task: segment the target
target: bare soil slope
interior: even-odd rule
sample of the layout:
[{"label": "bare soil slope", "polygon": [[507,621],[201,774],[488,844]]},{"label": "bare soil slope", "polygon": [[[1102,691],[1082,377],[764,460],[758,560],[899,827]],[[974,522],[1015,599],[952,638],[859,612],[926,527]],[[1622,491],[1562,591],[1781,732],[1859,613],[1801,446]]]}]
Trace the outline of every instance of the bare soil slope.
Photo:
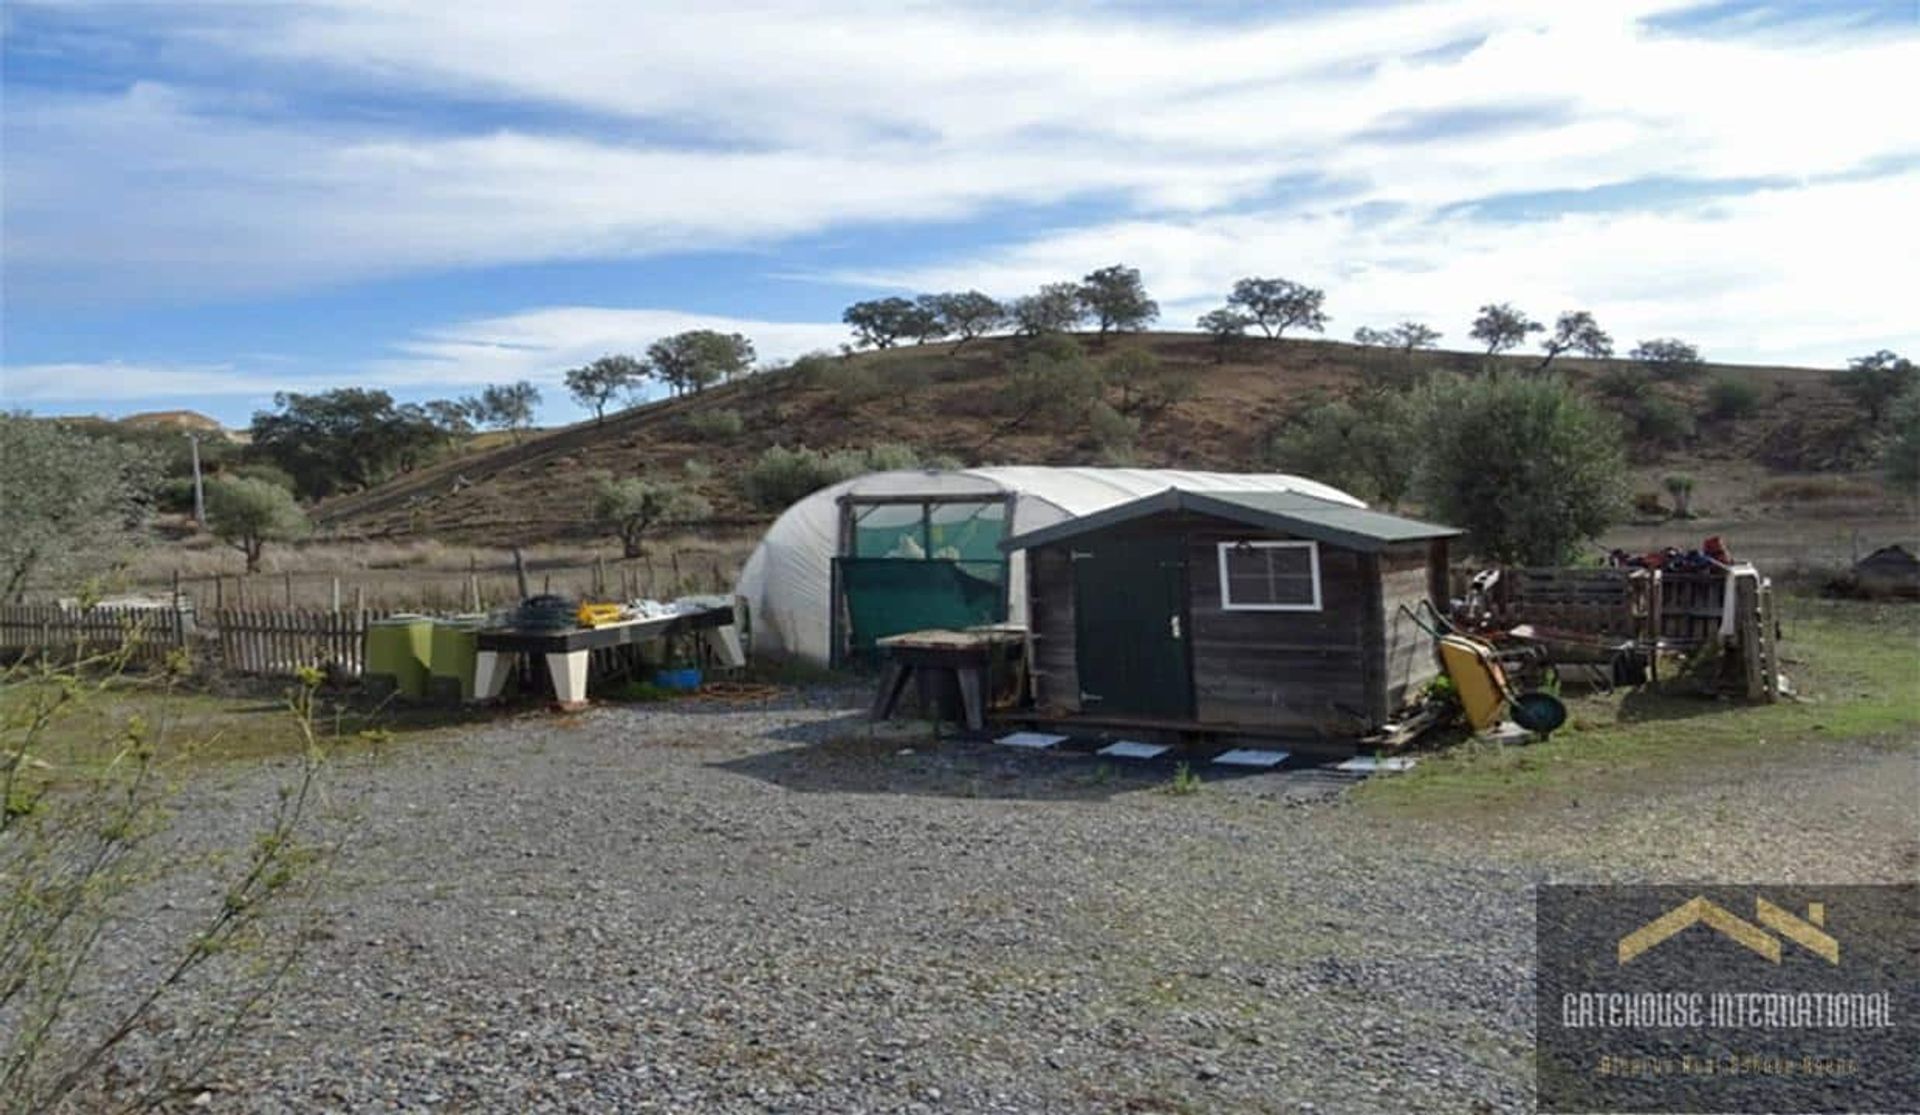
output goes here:
[{"label": "bare soil slope", "polygon": [[[373,490],[334,499],[318,509],[323,525],[351,535],[420,535],[498,543],[589,536],[590,479],[595,473],[679,475],[688,460],[703,462],[712,473],[702,486],[719,517],[736,523],[766,517],[744,500],[738,476],[769,445],[804,445],[829,451],[895,441],[972,464],[1100,464],[1107,455],[1086,431],[1036,423],[1011,428],[1001,398],[1025,347],[1012,337],[859,354],[808,368],[771,372],[688,397],[666,400],[443,461]],[[1879,487],[1859,471],[1869,464],[1850,404],[1833,389],[1823,369],[1710,365],[1690,383],[1655,386],[1701,418],[1687,447],[1666,454],[1636,449],[1639,487],[1657,491],[1663,473],[1688,472],[1716,514],[1766,513],[1769,500],[1794,512],[1876,518],[1899,514]],[[1248,470],[1263,467],[1263,450],[1273,430],[1292,410],[1316,395],[1340,395],[1401,357],[1337,342],[1247,339],[1220,361],[1209,339],[1191,334],[1158,333],[1082,340],[1094,360],[1134,346],[1197,378],[1195,395],[1145,424],[1131,458],[1139,466]],[[1759,410],[1739,420],[1707,420],[1704,387],[1722,376],[1748,381],[1760,390]],[[739,435],[702,436],[689,416],[723,410],[737,411],[743,423]],[[1419,353],[1419,368],[1474,371],[1485,363],[1477,353]],[[1603,369],[1628,363],[1569,360],[1559,364],[1586,385]],[[1815,471],[1836,475],[1811,487],[1778,484]],[[1510,357],[1504,366],[1531,369],[1537,357]]]}]

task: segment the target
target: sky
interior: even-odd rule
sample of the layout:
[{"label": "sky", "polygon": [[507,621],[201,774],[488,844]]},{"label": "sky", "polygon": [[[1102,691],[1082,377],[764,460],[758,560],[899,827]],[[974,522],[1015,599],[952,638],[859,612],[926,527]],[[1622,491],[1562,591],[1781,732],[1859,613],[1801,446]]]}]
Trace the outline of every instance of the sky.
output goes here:
[{"label": "sky", "polygon": [[1283,276],[1326,289],[1331,338],[1412,318],[1461,346],[1478,305],[1509,300],[1537,318],[1590,309],[1623,350],[1644,337],[1681,336],[1714,360],[1836,367],[1866,351],[1920,351],[1920,94],[1920,0],[1789,3],[1684,0],[1019,4],[817,0],[744,6],[659,0],[280,0],[273,2],[10,0],[1,9],[0,392],[8,409],[113,415],[186,406],[239,426],[280,392],[380,386],[404,401],[446,397],[525,377],[543,388],[545,422],[579,418],[560,383],[565,370],[690,327],[745,332],[766,361],[841,345],[846,304],[888,294],[972,288],[1010,297],[1117,262],[1139,267],[1169,329],[1189,329],[1243,275]]}]

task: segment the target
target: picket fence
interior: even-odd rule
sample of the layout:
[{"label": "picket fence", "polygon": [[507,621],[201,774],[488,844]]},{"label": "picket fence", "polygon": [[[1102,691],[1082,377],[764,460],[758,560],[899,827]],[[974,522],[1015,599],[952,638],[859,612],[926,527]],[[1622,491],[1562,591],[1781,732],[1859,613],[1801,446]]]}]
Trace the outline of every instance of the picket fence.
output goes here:
[{"label": "picket fence", "polygon": [[367,624],[388,614],[376,611],[221,609],[197,615],[189,610],[100,608],[72,609],[51,605],[0,605],[0,654],[9,658],[40,654],[96,656],[125,653],[129,664],[144,667],[157,664],[175,650],[190,650],[196,662],[211,660],[228,673],[289,677],[302,667],[321,667],[338,675],[357,676],[363,671]]},{"label": "picket fence", "polygon": [[92,657],[124,654],[130,665],[151,666],[165,659],[170,652],[187,647],[192,634],[190,616],[168,609],[115,608],[70,609],[55,605],[0,605],[0,652],[12,657],[28,653],[51,653]]},{"label": "picket fence", "polygon": [[212,634],[217,638],[221,663],[230,672],[274,676],[291,675],[302,667],[318,667],[349,676],[359,676],[364,668],[365,636],[369,621],[385,617],[385,612],[227,609],[213,612]]}]

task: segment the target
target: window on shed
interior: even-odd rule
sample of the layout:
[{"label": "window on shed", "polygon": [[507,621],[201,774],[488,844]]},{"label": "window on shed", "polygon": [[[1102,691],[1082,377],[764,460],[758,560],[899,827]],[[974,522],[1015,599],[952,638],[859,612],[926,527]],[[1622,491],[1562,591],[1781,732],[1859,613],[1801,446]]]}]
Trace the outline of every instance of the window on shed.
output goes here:
[{"label": "window on shed", "polygon": [[1218,547],[1223,608],[1231,610],[1319,611],[1321,604],[1317,543],[1310,541],[1244,541],[1220,543]]}]

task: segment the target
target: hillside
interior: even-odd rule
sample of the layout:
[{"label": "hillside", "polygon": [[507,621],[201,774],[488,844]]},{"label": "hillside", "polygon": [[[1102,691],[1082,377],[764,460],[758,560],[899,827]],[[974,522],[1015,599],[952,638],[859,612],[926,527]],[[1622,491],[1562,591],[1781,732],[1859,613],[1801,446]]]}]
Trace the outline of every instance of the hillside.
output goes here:
[{"label": "hillside", "polygon": [[[467,452],[369,491],[331,500],[317,512],[323,526],[348,535],[424,535],[464,541],[531,541],[588,536],[589,481],[594,473],[680,475],[685,461],[698,460],[711,471],[701,488],[721,518],[737,521],[766,517],[746,502],[737,478],[772,444],[840,450],[890,441],[969,463],[1088,464],[1110,457],[1086,431],[1035,423],[1010,429],[1001,398],[1010,387],[1009,367],[1025,351],[1015,338],[995,338],[865,353],[772,373],[528,437],[524,443]],[[1667,452],[1636,447],[1637,486],[1657,491],[1661,474],[1686,471],[1700,480],[1699,500],[1725,514],[1777,514],[1781,504],[1820,503],[1835,513],[1882,516],[1899,512],[1861,471],[1871,463],[1854,436],[1855,413],[1817,369],[1710,365],[1688,383],[1658,383],[1656,392],[1700,419],[1693,436]],[[1220,364],[1207,337],[1158,333],[1082,341],[1095,360],[1136,346],[1196,379],[1194,395],[1144,424],[1133,446],[1131,464],[1244,471],[1263,467],[1263,449],[1274,428],[1304,401],[1351,391],[1399,355],[1337,342],[1247,339]],[[1759,400],[1751,415],[1731,419],[1707,419],[1706,386],[1723,378],[1752,384]],[[1420,368],[1471,371],[1483,363],[1478,353],[1417,353]],[[1627,362],[1566,360],[1558,364],[1591,391],[1605,369],[1636,368]],[[701,435],[690,415],[737,412],[741,432]],[[1502,358],[1516,370],[1532,368],[1537,357]]]}]

